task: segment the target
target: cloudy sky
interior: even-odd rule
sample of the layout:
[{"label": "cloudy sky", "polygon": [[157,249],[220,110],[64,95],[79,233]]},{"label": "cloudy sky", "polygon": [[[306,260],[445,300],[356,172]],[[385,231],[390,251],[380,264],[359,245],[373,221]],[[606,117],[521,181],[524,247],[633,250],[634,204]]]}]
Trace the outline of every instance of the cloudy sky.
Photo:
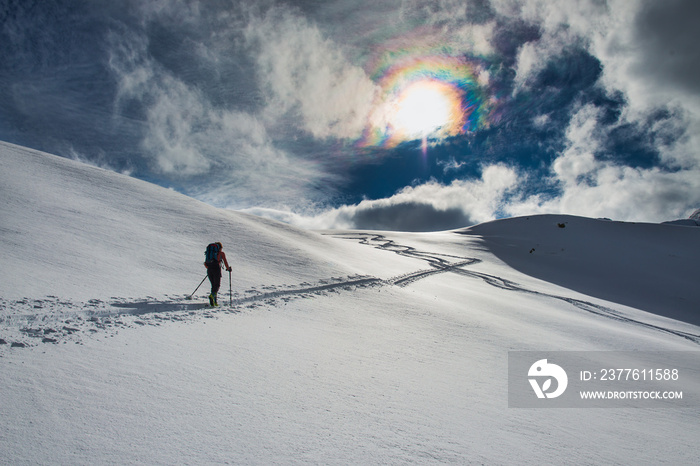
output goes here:
[{"label": "cloudy sky", "polygon": [[544,213],[562,213],[636,221],[661,221],[686,217],[700,206],[700,32],[700,3],[695,0],[335,0],[259,1],[217,0],[0,0],[0,139],[115,170],[177,190],[217,206],[243,210],[312,228],[362,228],[428,230],[455,228],[500,217]]}]

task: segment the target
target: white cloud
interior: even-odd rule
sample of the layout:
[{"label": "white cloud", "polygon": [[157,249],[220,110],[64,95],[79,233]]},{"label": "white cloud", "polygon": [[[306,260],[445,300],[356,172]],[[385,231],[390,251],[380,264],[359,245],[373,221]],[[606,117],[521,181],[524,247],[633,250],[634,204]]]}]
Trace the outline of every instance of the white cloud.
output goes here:
[{"label": "white cloud", "polygon": [[492,165],[484,168],[480,180],[456,180],[447,185],[432,181],[420,185],[405,188],[389,198],[363,201],[358,204],[304,214],[268,209],[250,209],[248,212],[282,221],[306,228],[317,229],[383,229],[390,230],[423,231],[453,229],[496,218],[497,213],[503,206],[504,199],[518,184],[518,176],[514,170],[503,165]]},{"label": "white cloud", "polygon": [[444,173],[447,173],[451,171],[456,171],[460,169],[467,164],[465,162],[459,162],[453,157],[446,161],[442,161],[438,160],[436,161],[437,165],[442,167]]},{"label": "white cloud", "polygon": [[555,42],[553,46],[551,42],[540,41],[538,42],[530,42],[525,44],[519,49],[516,62],[516,71],[514,93],[516,93],[524,87],[528,81],[546,66],[552,56],[561,52],[561,46]]},{"label": "white cloud", "polygon": [[494,53],[494,49],[492,43],[494,33],[497,25],[493,21],[485,24],[471,24],[463,25],[452,30],[447,35],[447,39],[455,49],[468,53],[476,55],[487,56]]},{"label": "white cloud", "polygon": [[515,70],[518,89],[523,86],[552,59],[572,46],[585,48],[602,63],[602,81],[610,92],[622,91],[627,98],[631,110],[641,112],[663,105],[678,105],[689,109],[695,114],[700,114],[700,82],[697,78],[700,67],[700,50],[697,46],[700,34],[694,19],[700,11],[700,3],[694,0],[670,0],[666,2],[652,2],[640,0],[583,0],[574,2],[567,0],[492,0],[491,4],[495,12],[505,18],[518,18],[539,28],[541,37],[525,44],[519,50]]},{"label": "white cloud", "polygon": [[147,110],[148,131],[143,142],[144,149],[155,157],[158,169],[164,173],[186,176],[204,173],[211,169],[213,161],[208,156],[209,137],[216,131],[212,126],[221,116],[209,112],[198,93],[172,77],[165,75],[160,78],[157,87],[153,87],[151,96],[154,101]]},{"label": "white cloud", "polygon": [[561,191],[555,198],[545,198],[539,194],[510,204],[506,210],[509,215],[528,215],[538,213],[565,213],[593,217],[607,217],[619,220],[636,221],[664,221],[687,217],[700,203],[700,167],[696,165],[679,171],[656,167],[647,169],[630,167],[596,159],[594,155],[599,149],[599,128],[597,124],[598,112],[593,106],[585,106],[572,116],[567,132],[568,144],[566,150],[551,165],[551,182],[559,185]]},{"label": "white cloud", "polygon": [[592,51],[604,65],[604,81],[609,88],[623,90],[628,97],[631,108],[643,111],[652,106],[665,105],[670,103],[693,107],[696,113],[700,106],[699,85],[697,78],[700,67],[700,56],[697,45],[700,35],[695,21],[700,5],[695,0],[675,0],[664,2],[631,2],[624,0],[610,1],[610,13],[606,30],[591,36]]},{"label": "white cloud", "polygon": [[304,18],[296,15],[283,8],[273,8],[262,18],[252,18],[246,30],[246,38],[254,49],[258,67],[257,71],[263,88],[270,91],[271,97],[268,103],[267,119],[274,121],[290,111],[298,114],[300,127],[317,138],[358,138],[365,127],[377,88],[361,68],[350,64],[345,58],[338,44],[326,39],[316,27]]},{"label": "white cloud", "polygon": [[457,54],[461,53],[472,56],[488,56],[495,53],[492,41],[497,28],[496,22],[487,18],[485,12],[488,8],[478,2],[473,2],[461,0],[438,0],[427,2],[420,0],[402,0],[400,7],[400,18],[408,24],[424,22],[427,28],[420,30],[422,44],[415,42],[418,37],[411,37],[412,46],[428,45],[444,47]]},{"label": "white cloud", "polygon": [[110,68],[118,83],[115,111],[122,113],[135,107],[140,108],[144,116],[141,146],[152,162],[152,167],[156,173],[175,180],[190,179],[189,193],[218,205],[246,206],[249,201],[264,204],[306,195],[306,182],[312,183],[324,175],[307,162],[294,157],[275,146],[263,121],[255,114],[223,108],[215,105],[197,88],[187,84],[156,62],[149,53],[146,36],[130,30],[130,34],[111,35],[112,52],[109,60]]},{"label": "white cloud", "polygon": [[593,217],[606,217],[618,220],[658,222],[687,217],[700,202],[700,171],[665,172],[657,168],[647,169],[640,169],[593,161],[591,155],[585,155],[575,162],[570,154],[557,160],[555,172],[557,178],[563,182],[563,192],[554,199],[543,199],[539,196],[534,196],[517,203],[508,206],[507,212],[512,215],[529,215],[539,213],[565,213]]},{"label": "white cloud", "polygon": [[533,124],[538,128],[542,129],[547,127],[551,122],[551,118],[548,114],[544,114],[542,115],[538,115],[533,118]]},{"label": "white cloud", "polygon": [[515,69],[516,73],[514,92],[518,92],[549,63],[553,58],[561,55],[573,47],[588,47],[593,37],[598,37],[607,33],[608,10],[603,3],[594,0],[573,2],[564,0],[555,1],[549,0],[504,1],[499,0],[492,2],[497,12],[511,18],[519,18],[526,22],[537,26],[540,31],[540,37],[521,46],[518,52]]},{"label": "white cloud", "polygon": [[563,212],[628,220],[662,221],[684,216],[700,203],[700,94],[700,82],[697,78],[700,67],[699,30],[693,19],[700,10],[700,4],[693,0],[674,0],[667,2],[652,2],[637,0],[584,1],[550,0],[494,0],[490,3],[496,13],[505,17],[521,19],[538,27],[541,34],[540,39],[524,44],[519,50],[516,67],[516,92],[523,89],[550,60],[573,46],[586,48],[602,65],[601,83],[610,94],[622,92],[626,104],[618,124],[647,124],[650,113],[659,109],[671,109],[675,117],[662,123],[676,125],[678,134],[686,130],[687,138],[677,138],[670,144],[662,138],[655,142],[663,166],[652,168],[633,168],[597,159],[594,155],[598,149],[601,127],[597,125],[598,114],[593,107],[585,107],[573,116],[567,131],[568,147],[551,166],[551,181],[561,187],[561,194],[554,198],[534,196],[509,206],[509,214],[521,214]]}]

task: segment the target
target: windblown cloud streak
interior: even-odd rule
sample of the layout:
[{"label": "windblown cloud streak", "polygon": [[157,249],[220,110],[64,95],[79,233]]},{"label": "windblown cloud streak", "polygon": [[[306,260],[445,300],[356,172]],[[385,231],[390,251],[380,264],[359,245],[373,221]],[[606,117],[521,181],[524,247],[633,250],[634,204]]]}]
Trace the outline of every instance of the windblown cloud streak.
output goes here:
[{"label": "windblown cloud streak", "polygon": [[268,96],[265,117],[272,122],[286,114],[293,113],[299,116],[299,128],[320,139],[334,138],[343,139],[354,139],[359,137],[366,124],[377,85],[370,80],[361,67],[351,65],[343,55],[339,45],[331,40],[323,37],[320,31],[305,19],[281,7],[269,10],[262,18],[252,17],[245,31],[245,36],[251,46],[257,65],[257,73]]},{"label": "windblown cloud streak", "polygon": [[[117,112],[128,111],[129,106],[136,104],[142,108],[144,124],[141,146],[145,155],[151,159],[153,170],[167,179],[196,181],[186,188],[188,192],[213,203],[225,202],[232,206],[275,201],[281,198],[294,198],[304,192],[303,184],[325,176],[310,164],[276,147],[260,115],[218,105],[195,85],[188,84],[151,57],[149,39],[141,30],[129,34],[112,34],[109,64],[118,84],[115,103]],[[177,15],[178,10],[170,4],[164,10],[148,11],[147,16],[151,22],[161,15]],[[198,29],[207,23],[195,12],[188,10],[187,20],[194,23]],[[209,56],[214,62],[217,57]]]}]

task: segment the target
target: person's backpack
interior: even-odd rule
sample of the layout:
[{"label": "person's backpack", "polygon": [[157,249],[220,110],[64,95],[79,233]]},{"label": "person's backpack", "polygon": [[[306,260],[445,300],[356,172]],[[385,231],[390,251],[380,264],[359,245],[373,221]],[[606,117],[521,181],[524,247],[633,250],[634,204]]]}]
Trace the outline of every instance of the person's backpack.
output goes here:
[{"label": "person's backpack", "polygon": [[218,254],[221,248],[218,243],[212,243],[207,246],[205,253],[205,263],[217,262]]}]

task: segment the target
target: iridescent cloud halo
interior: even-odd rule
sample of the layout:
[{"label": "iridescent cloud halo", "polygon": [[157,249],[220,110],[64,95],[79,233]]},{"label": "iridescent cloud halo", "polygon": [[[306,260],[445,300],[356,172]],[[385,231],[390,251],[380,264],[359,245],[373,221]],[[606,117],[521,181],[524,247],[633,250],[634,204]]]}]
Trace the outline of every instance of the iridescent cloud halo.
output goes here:
[{"label": "iridescent cloud halo", "polygon": [[484,91],[478,83],[474,67],[463,58],[439,55],[434,56],[402,57],[378,66],[372,77],[380,86],[380,91],[373,107],[368,126],[360,143],[364,147],[373,146],[394,147],[405,141],[420,140],[434,139],[438,140],[475,130],[486,125],[489,111]]}]

